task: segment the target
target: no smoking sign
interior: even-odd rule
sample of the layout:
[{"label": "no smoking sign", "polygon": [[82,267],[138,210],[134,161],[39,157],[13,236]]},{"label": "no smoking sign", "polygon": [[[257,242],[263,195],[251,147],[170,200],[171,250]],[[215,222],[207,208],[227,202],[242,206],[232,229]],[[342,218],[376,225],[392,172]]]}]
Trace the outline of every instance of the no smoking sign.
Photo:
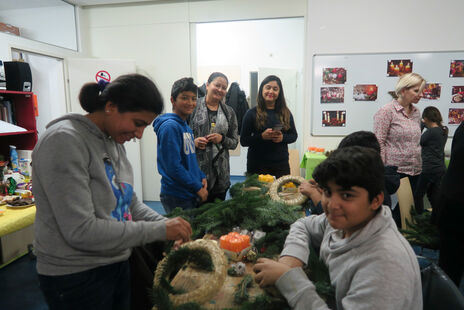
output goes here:
[{"label": "no smoking sign", "polygon": [[95,76],[97,84],[100,80],[105,80],[106,82],[110,82],[111,78],[110,74],[107,71],[103,70],[99,70]]}]

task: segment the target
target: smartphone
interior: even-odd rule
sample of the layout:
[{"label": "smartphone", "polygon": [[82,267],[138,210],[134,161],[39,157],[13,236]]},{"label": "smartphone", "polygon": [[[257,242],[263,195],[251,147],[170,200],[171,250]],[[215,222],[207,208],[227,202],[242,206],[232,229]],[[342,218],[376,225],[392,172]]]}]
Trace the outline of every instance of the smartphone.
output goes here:
[{"label": "smartphone", "polygon": [[281,131],[283,128],[282,124],[275,124],[272,129],[274,131]]}]

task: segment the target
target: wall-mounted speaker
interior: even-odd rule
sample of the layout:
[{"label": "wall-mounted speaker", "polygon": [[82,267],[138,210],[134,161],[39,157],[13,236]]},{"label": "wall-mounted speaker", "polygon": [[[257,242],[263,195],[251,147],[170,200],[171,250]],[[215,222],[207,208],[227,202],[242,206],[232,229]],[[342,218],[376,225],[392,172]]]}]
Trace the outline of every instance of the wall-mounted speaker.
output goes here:
[{"label": "wall-mounted speaker", "polygon": [[14,91],[23,91],[32,92],[32,76],[30,67],[28,63],[24,62],[13,61],[11,62],[4,62],[5,75],[6,81],[6,89]]}]

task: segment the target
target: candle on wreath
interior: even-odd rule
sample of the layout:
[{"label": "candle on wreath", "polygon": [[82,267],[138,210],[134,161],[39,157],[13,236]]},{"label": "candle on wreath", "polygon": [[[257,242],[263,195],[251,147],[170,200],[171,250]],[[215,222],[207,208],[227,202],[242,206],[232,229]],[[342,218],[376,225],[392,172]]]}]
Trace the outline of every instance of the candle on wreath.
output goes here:
[{"label": "candle on wreath", "polygon": [[220,247],[223,249],[238,253],[250,246],[250,236],[246,235],[242,235],[237,232],[231,232],[226,235],[221,236],[220,239]]}]

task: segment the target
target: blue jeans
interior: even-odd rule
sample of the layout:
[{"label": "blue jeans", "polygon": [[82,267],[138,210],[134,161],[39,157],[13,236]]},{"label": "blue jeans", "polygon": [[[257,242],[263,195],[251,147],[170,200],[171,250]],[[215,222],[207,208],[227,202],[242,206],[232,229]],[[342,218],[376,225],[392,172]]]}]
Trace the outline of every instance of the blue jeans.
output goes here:
[{"label": "blue jeans", "polygon": [[72,274],[57,276],[38,275],[39,279],[40,287],[50,310],[72,310],[77,309],[94,310],[126,310],[130,308],[130,269],[128,261],[108,265]]},{"label": "blue jeans", "polygon": [[189,209],[193,209],[199,206],[199,202],[197,198],[185,199],[180,198],[173,196],[164,194],[160,194],[160,199],[164,209],[165,209],[166,213],[167,214],[171,213],[176,207],[179,207],[185,210]]}]

